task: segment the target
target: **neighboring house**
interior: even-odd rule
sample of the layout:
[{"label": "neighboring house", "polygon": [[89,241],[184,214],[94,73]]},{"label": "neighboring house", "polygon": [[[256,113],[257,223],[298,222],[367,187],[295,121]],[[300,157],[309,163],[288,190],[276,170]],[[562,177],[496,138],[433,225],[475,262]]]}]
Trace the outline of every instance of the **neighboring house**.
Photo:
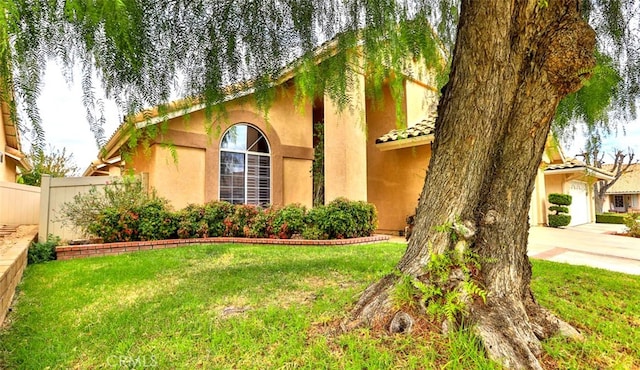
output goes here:
[{"label": "neighboring house", "polygon": [[18,129],[15,123],[11,118],[10,109],[6,102],[0,102],[0,181],[11,182],[16,182],[18,173],[18,167],[29,169],[30,167],[25,155],[22,151]]},{"label": "neighboring house", "polygon": [[640,212],[640,163],[630,165],[628,173],[626,172],[607,190],[603,205],[603,211],[622,212],[634,211],[635,212]]},{"label": "neighboring house", "polygon": [[[214,200],[225,200],[236,203],[284,205],[297,202],[309,207],[313,204],[313,186],[312,163],[319,138],[314,135],[314,123],[322,122],[324,139],[324,198],[326,203],[338,197],[371,202],[378,208],[380,232],[397,234],[405,228],[406,218],[414,213],[424,182],[431,154],[438,93],[434,80],[427,74],[404,74],[402,109],[405,129],[397,129],[396,106],[389,86],[384,86],[381,100],[371,100],[365,94],[369,82],[367,76],[359,72],[353,72],[352,78],[360,83],[349,94],[350,107],[341,111],[328,96],[321,96],[302,107],[295,107],[295,75],[283,79],[276,89],[276,98],[266,115],[255,107],[251,92],[224,102],[224,117],[207,123],[202,104],[174,110],[162,116],[149,112],[137,116],[136,127],[164,124],[165,128],[152,142],[148,148],[137,148],[125,164],[122,151],[129,137],[128,131],[121,125],[100,152],[99,158],[85,171],[84,176],[119,175],[123,168],[138,173],[148,173],[149,184],[161,196],[169,199],[175,208],[181,208],[190,203],[202,203]],[[572,212],[574,223],[591,222],[595,216],[586,201],[592,197],[588,184],[603,175],[598,173],[593,177],[586,167],[567,167],[564,171],[542,170],[548,164],[563,164],[564,159],[557,145],[548,145],[537,181],[530,214],[532,225],[546,224],[547,192],[562,192],[575,194]],[[219,129],[219,134],[208,134],[208,128]]]}]

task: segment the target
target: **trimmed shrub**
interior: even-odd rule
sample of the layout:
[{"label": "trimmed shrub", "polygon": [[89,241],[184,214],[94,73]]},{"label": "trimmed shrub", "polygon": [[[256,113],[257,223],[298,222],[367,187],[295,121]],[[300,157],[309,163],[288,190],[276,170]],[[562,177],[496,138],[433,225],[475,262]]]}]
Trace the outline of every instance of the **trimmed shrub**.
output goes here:
[{"label": "trimmed shrub", "polygon": [[270,234],[282,239],[288,239],[301,234],[305,230],[306,224],[306,216],[307,212],[306,207],[299,204],[291,204],[280,209],[274,210],[271,225]]},{"label": "trimmed shrub", "polygon": [[27,264],[34,264],[46,262],[51,260],[55,260],[56,255],[55,252],[55,247],[60,244],[60,238],[52,235],[49,235],[46,241],[41,243],[37,242],[33,242],[29,245],[27,257]]},{"label": "trimmed shrub", "polygon": [[627,228],[627,232],[630,236],[638,238],[640,238],[640,213],[631,213],[624,217],[624,223]]},{"label": "trimmed shrub", "polygon": [[606,214],[597,214],[596,217],[596,223],[613,224],[625,224],[624,219],[626,215],[624,214],[608,213],[604,213]]},{"label": "trimmed shrub", "polygon": [[554,227],[563,227],[569,225],[571,220],[571,216],[565,213],[569,212],[568,206],[572,203],[572,196],[565,194],[551,193],[548,197],[549,202],[555,205],[549,207],[549,210],[556,213],[548,215],[548,222],[549,226]]},{"label": "trimmed shrub", "polygon": [[214,201],[207,203],[204,207],[203,220],[206,222],[208,230],[208,237],[219,237],[224,235],[226,227],[224,222],[226,218],[234,214],[235,210],[234,206],[230,203],[225,201]]},{"label": "trimmed shrub", "polygon": [[328,239],[328,235],[326,234],[316,226],[312,225],[313,226],[306,226],[301,235],[303,239],[310,240],[324,240]]},{"label": "trimmed shrub", "polygon": [[185,208],[178,212],[178,228],[177,233],[178,237],[183,239],[208,237],[209,228],[205,218],[205,205],[188,204]]},{"label": "trimmed shrub", "polygon": [[350,201],[345,198],[338,198],[323,207],[317,207],[309,211],[308,221],[309,220],[310,227],[316,227],[322,235],[329,239],[338,239],[358,237],[371,235],[377,226],[377,212],[374,205],[359,201]]},{"label": "trimmed shrub", "polygon": [[569,214],[569,209],[567,206],[553,205],[554,206],[550,206],[549,209],[550,211],[557,212],[554,214],[565,213]]},{"label": "trimmed shrub", "polygon": [[173,239],[177,237],[177,233],[179,222],[178,216],[169,210],[165,200],[156,198],[147,203],[136,208],[135,210],[139,215],[138,236],[140,240],[154,240]]},{"label": "trimmed shrub", "polygon": [[551,193],[553,194],[549,194],[548,199],[550,203],[557,205],[567,206],[571,205],[572,201],[572,196],[567,194]]},{"label": "trimmed shrub", "polygon": [[550,214],[552,215],[548,215],[548,220],[550,228],[551,227],[563,227],[569,225],[571,221],[571,216],[566,214]]},{"label": "trimmed shrub", "polygon": [[273,232],[273,228],[272,226],[274,217],[278,210],[274,208],[268,208],[263,210],[258,208],[258,212],[252,220],[251,224],[247,231],[247,236],[255,238],[274,238],[276,237]]},{"label": "trimmed shrub", "polygon": [[293,204],[280,208],[272,207],[264,209],[254,205],[233,205],[227,202],[216,201],[201,205],[191,204],[176,213],[171,211],[166,200],[159,198],[151,198],[125,209],[113,206],[101,209],[89,225],[88,231],[106,242],[150,240],[178,238],[196,238],[226,236],[241,237],[270,238],[340,239],[372,235],[377,226],[377,213],[374,205],[359,201],[349,201],[344,198],[337,199],[327,205],[314,208],[308,211],[303,205]]},{"label": "trimmed shrub", "polygon": [[224,220],[225,228],[225,236],[240,237],[246,237],[251,235],[251,228],[253,222],[260,210],[256,205],[236,205],[234,213]]},{"label": "trimmed shrub", "polygon": [[106,242],[149,240],[171,239],[176,237],[178,222],[176,215],[171,212],[168,208],[166,200],[159,198],[152,198],[141,204],[135,205],[128,209],[122,210],[115,207],[109,207],[101,210],[97,216],[95,221],[89,224],[88,232],[102,239]]},{"label": "trimmed shrub", "polygon": [[117,209],[113,207],[108,207],[99,212],[94,222],[90,223],[87,231],[91,234],[103,239],[104,242],[126,241],[128,239],[122,235],[126,234],[124,233],[124,224],[127,222],[121,222],[127,218]]}]

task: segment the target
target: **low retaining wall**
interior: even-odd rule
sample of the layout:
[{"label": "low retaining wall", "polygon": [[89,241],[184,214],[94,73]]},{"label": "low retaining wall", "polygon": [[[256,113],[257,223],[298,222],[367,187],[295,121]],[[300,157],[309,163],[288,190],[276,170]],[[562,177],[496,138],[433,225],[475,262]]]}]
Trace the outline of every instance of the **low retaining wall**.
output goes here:
[{"label": "low retaining wall", "polygon": [[138,251],[147,250],[173,248],[192,245],[213,244],[233,243],[240,244],[256,244],[279,245],[302,246],[316,246],[320,245],[335,246],[345,245],[364,244],[389,240],[389,235],[373,235],[375,236],[348,239],[324,240],[282,239],[253,238],[217,237],[210,238],[182,239],[109,243],[66,246],[60,246],[56,248],[57,260],[64,260],[98,256],[112,255],[116,255]]},{"label": "low retaining wall", "polygon": [[0,325],[4,320],[14,297],[16,288],[22,277],[25,268],[27,264],[27,256],[29,244],[35,239],[37,231],[37,227],[19,227],[17,233],[19,237],[12,237],[8,245],[2,244],[0,247]]}]

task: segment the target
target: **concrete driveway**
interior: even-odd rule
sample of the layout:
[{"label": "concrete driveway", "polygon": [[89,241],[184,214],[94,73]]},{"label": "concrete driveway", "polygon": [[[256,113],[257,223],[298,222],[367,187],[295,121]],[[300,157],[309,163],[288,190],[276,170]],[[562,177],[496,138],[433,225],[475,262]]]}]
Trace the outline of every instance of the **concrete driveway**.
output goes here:
[{"label": "concrete driveway", "polygon": [[534,227],[530,228],[528,255],[533,258],[579,265],[584,265],[631,274],[640,275],[640,238],[634,238],[614,235],[610,233],[624,231],[624,225],[593,224],[587,224],[559,229],[544,227]]}]

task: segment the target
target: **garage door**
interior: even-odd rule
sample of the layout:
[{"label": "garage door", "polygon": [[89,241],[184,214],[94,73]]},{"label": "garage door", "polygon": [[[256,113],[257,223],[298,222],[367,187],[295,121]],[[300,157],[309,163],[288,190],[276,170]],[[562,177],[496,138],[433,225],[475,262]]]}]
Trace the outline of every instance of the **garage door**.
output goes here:
[{"label": "garage door", "polygon": [[590,222],[589,211],[590,207],[589,207],[588,184],[580,181],[571,181],[569,184],[569,193],[572,197],[572,204],[570,208],[571,221],[570,226],[584,224]]}]

